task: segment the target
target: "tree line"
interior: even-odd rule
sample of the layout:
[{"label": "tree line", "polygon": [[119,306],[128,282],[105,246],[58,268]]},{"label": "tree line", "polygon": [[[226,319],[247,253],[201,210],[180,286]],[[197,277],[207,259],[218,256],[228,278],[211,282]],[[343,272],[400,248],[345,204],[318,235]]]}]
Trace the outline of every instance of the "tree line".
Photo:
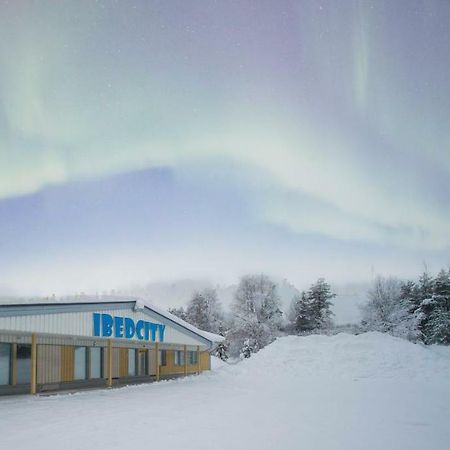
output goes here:
[{"label": "tree line", "polygon": [[363,308],[362,330],[367,331],[379,331],[402,337],[414,342],[422,342],[426,344],[450,344],[450,271],[442,269],[436,276],[430,275],[426,270],[417,280],[401,281],[395,278],[386,278],[380,277],[376,278],[371,289],[368,294],[369,301]]},{"label": "tree line", "polygon": [[[241,278],[237,288],[229,312],[224,312],[216,290],[209,288],[194,292],[186,307],[168,309],[171,313],[203,330],[225,336],[225,341],[216,348],[216,355],[225,360],[229,357],[247,358],[275,340],[279,336],[290,334],[298,335],[332,333],[337,332],[333,322],[332,301],[335,295],[325,279],[320,278],[307,289],[293,297],[288,311],[284,315],[276,283],[263,274],[245,276]],[[425,272],[415,281],[402,281],[395,278],[376,277],[367,295],[369,300],[362,308],[362,320],[356,332],[375,331],[387,333],[413,341],[428,344],[450,344],[450,271],[442,270],[434,277]]]},{"label": "tree line", "polygon": [[219,300],[215,289],[206,289],[195,292],[185,308],[173,308],[168,311],[202,330],[219,334],[226,337],[225,342],[217,347],[216,354],[222,359],[226,360],[228,356],[247,358],[275,340],[279,336],[287,334],[298,334],[316,332],[322,332],[332,327],[331,299],[335,296],[324,279],[320,279],[308,290],[293,298],[291,307],[287,319],[283,314],[280,296],[277,291],[277,284],[265,274],[243,276],[236,290],[229,313],[225,313]]}]

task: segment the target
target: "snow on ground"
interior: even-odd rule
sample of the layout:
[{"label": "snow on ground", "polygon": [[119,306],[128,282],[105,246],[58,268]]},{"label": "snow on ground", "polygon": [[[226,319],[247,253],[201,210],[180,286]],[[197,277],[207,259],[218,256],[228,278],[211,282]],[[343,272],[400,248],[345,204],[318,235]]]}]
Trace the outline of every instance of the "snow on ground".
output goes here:
[{"label": "snow on ground", "polygon": [[234,365],[216,363],[212,372],[177,380],[122,388],[44,397],[5,397],[0,400],[0,448],[11,449],[110,449],[139,448],[228,449],[383,450],[450,449],[450,348],[420,346],[379,333],[369,333],[357,336],[342,334],[334,336],[286,337],[280,339],[250,359]]}]

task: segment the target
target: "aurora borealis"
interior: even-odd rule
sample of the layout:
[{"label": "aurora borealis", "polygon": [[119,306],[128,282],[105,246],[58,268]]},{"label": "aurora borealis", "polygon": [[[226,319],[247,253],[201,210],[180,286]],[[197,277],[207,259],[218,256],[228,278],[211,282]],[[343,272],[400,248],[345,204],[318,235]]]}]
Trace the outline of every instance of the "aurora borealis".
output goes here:
[{"label": "aurora borealis", "polygon": [[294,1],[0,1],[0,287],[7,292],[58,292],[112,288],[127,282],[204,276],[219,281],[233,279],[246,271],[267,271],[301,284],[323,275],[336,280],[368,279],[374,270],[405,277],[422,270],[424,262],[432,268],[450,263],[450,3],[443,1],[298,0]]}]

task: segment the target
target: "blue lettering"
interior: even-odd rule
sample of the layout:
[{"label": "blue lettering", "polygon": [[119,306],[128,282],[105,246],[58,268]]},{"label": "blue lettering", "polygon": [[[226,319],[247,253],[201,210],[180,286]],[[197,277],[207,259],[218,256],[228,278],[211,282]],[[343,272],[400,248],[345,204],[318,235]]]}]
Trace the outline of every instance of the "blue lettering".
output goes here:
[{"label": "blue lettering", "polygon": [[93,313],[93,335],[96,336],[122,338],[131,339],[135,337],[140,340],[153,341],[154,343],[159,336],[159,342],[164,342],[165,326],[164,325],[142,320],[138,320],[136,324],[132,318],[119,316],[111,316],[110,314],[102,313]]},{"label": "blue lettering", "polygon": [[152,341],[156,341],[156,332],[158,328],[158,325],[154,323],[151,323],[150,325],[151,333],[151,337]]},{"label": "blue lettering", "polygon": [[127,339],[131,339],[134,336],[135,332],[135,326],[134,321],[130,318],[126,317],[125,320],[125,336]]},{"label": "blue lettering", "polygon": [[144,338],[144,336],[142,334],[143,328],[144,330],[145,325],[144,321],[140,320],[139,320],[136,325],[136,334],[139,340],[143,340]]},{"label": "blue lettering", "polygon": [[93,313],[93,335],[96,336],[100,336],[100,314],[98,313]]},{"label": "blue lettering", "polygon": [[164,341],[164,335],[165,329],[165,325],[158,324],[159,332],[159,341],[162,342]]},{"label": "blue lettering", "polygon": [[102,336],[107,337],[113,336],[112,335],[113,319],[111,315],[107,314],[102,314]]},{"label": "blue lettering", "polygon": [[117,316],[115,316],[114,319],[114,336],[118,338],[123,337],[123,328],[124,324],[123,321],[123,317]]},{"label": "blue lettering", "polygon": [[149,335],[151,323],[146,321],[145,324],[145,340],[149,341]]}]

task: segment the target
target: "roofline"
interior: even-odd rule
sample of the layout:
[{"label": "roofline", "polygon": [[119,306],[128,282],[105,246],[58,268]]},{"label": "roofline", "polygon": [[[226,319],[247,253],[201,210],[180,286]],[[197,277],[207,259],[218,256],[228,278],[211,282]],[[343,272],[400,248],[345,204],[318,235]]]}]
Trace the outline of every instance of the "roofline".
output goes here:
[{"label": "roofline", "polygon": [[[92,308],[92,306],[102,306],[100,307],[123,305],[135,305],[140,300],[126,300],[122,301],[118,300],[118,301],[92,302],[69,302],[33,303],[1,304],[0,305],[0,316],[14,316],[14,310],[21,309],[44,307],[58,309],[63,309],[66,307],[77,307],[90,306],[89,309],[93,311],[98,308]],[[181,328],[194,335],[201,340],[207,343],[211,349],[214,345],[214,341],[210,340],[178,322],[159,312],[154,310],[150,306],[143,304],[143,310],[147,309],[149,311],[153,314],[163,319],[163,321],[169,321],[176,328]],[[57,313],[59,311],[52,311],[53,313]],[[9,309],[9,311],[5,311],[4,309]],[[34,314],[37,311],[33,311]]]},{"label": "roofline", "polygon": [[179,326],[188,331],[191,333],[195,334],[197,336],[201,339],[206,341],[210,346],[211,348],[214,344],[214,341],[212,341],[190,329],[168,317],[156,311],[150,307],[146,305],[144,305],[144,309],[147,309],[158,316],[165,318],[163,319],[169,321],[177,326]]},{"label": "roofline", "polygon": [[35,303],[18,303],[6,304],[0,303],[0,308],[7,307],[15,308],[18,307],[42,306],[73,306],[90,305],[107,304],[130,303],[136,304],[137,300],[120,300],[116,301],[94,302],[57,302]]}]

